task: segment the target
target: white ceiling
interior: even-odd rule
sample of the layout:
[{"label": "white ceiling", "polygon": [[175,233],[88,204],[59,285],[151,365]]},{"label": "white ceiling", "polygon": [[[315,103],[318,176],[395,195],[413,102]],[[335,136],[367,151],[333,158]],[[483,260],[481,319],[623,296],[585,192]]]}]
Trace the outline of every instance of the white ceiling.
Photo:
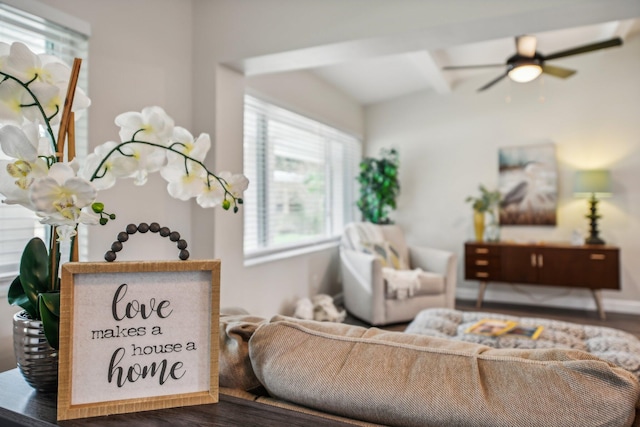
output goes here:
[{"label": "white ceiling", "polygon": [[[499,75],[503,71],[501,67],[469,70],[442,71],[442,67],[452,65],[503,64],[507,58],[515,53],[515,42],[513,37],[509,37],[429,51],[425,50],[420,51],[346,61],[310,69],[318,76],[338,88],[363,105],[379,102],[414,92],[430,90],[439,93],[449,93],[464,79],[480,80],[480,76],[486,76],[486,83]],[[615,21],[600,24],[531,34],[537,37],[537,51],[545,55],[570,48],[618,37],[625,39],[640,33],[640,19]],[[555,60],[549,63],[565,67],[572,68],[570,57]],[[587,53],[584,55],[606,54],[606,50]]]}]

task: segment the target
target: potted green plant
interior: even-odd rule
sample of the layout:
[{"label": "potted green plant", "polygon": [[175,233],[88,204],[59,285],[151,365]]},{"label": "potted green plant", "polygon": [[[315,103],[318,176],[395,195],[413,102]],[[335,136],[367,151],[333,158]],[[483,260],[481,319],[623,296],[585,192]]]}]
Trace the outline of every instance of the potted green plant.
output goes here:
[{"label": "potted green plant", "polygon": [[398,177],[398,171],[399,165],[398,154],[395,149],[382,149],[380,158],[366,157],[360,163],[360,172],[357,179],[360,185],[360,197],[357,202],[357,206],[361,212],[364,220],[376,224],[389,224],[391,221],[387,214],[392,210],[396,208],[396,198],[399,193],[400,187]]},{"label": "potted green plant", "polygon": [[[465,202],[471,202],[474,213],[474,226],[475,236],[477,241],[483,241],[485,229],[485,213],[489,213],[492,217],[491,221],[494,226],[497,227],[497,219],[494,211],[497,207],[501,199],[501,195],[499,191],[489,191],[483,184],[479,185],[480,195],[479,197],[468,196]],[[497,240],[497,238],[494,231],[492,231],[492,240]]]}]

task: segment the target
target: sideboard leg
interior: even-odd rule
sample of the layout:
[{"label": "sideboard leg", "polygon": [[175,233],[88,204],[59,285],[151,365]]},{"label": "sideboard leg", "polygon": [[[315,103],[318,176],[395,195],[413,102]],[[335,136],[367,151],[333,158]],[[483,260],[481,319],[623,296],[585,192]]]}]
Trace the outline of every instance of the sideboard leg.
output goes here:
[{"label": "sideboard leg", "polygon": [[487,286],[487,282],[482,280],[479,284],[478,296],[476,306],[476,308],[480,308],[482,305],[484,294]]},{"label": "sideboard leg", "polygon": [[592,294],[594,298],[599,315],[599,316],[601,320],[606,320],[606,316],[602,303],[601,293],[601,289],[591,289]]}]

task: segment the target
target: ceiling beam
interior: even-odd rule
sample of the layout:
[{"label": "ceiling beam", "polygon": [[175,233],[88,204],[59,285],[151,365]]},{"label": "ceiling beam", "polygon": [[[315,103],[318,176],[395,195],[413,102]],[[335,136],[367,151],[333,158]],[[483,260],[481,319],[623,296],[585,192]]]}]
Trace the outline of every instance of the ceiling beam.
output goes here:
[{"label": "ceiling beam", "polygon": [[625,40],[634,26],[634,24],[635,20],[631,19],[626,20],[617,22],[617,25],[614,31],[613,37],[617,36]]},{"label": "ceiling beam", "polygon": [[428,51],[419,51],[408,55],[408,58],[424,77],[429,84],[439,94],[447,94],[452,92],[452,84],[451,79],[442,72],[442,66],[439,61],[435,58],[433,54]]}]

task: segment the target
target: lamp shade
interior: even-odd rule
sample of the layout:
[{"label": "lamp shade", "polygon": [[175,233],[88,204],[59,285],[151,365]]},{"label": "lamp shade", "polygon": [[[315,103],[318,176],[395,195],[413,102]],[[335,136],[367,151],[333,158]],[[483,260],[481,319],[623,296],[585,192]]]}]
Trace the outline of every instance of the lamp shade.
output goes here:
[{"label": "lamp shade", "polygon": [[609,170],[585,170],[576,172],[574,184],[574,195],[578,197],[589,197],[594,194],[598,198],[611,196],[611,178]]}]

